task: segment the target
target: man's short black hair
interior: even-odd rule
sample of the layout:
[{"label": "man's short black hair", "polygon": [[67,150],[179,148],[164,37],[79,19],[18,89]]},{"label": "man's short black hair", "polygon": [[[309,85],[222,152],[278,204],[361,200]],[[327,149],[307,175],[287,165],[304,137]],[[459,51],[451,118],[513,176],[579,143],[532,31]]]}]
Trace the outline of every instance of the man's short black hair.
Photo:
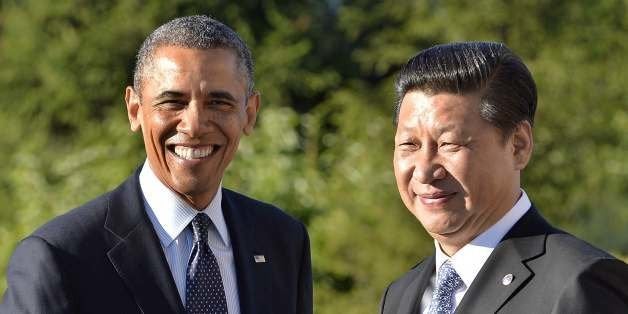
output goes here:
[{"label": "man's short black hair", "polygon": [[405,94],[411,91],[420,91],[432,95],[439,93],[452,93],[463,95],[470,93],[479,92],[481,97],[480,112],[482,118],[501,130],[504,136],[509,135],[521,121],[528,121],[532,126],[537,103],[537,95],[536,86],[531,74],[521,59],[502,43],[484,42],[463,42],[435,46],[424,50],[412,57],[402,69],[395,84],[397,98],[394,116],[394,125],[397,125],[401,103]]},{"label": "man's short black hair", "polygon": [[187,48],[204,49],[222,48],[231,50],[236,54],[239,67],[247,84],[247,91],[250,96],[254,88],[254,65],[250,50],[244,42],[235,31],[219,21],[207,16],[200,15],[176,18],[162,25],[152,32],[145,40],[137,53],[135,70],[134,71],[134,88],[139,94],[142,81],[150,64],[152,64],[152,59],[156,50],[161,47],[166,46],[171,46]]}]

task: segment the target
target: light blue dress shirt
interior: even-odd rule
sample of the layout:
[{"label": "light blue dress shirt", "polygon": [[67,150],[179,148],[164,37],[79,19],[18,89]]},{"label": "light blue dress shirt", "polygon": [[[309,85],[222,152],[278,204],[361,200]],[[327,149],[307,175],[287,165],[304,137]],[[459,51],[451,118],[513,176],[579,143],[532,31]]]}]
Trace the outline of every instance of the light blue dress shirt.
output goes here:
[{"label": "light blue dress shirt", "polygon": [[203,211],[199,211],[194,209],[166,186],[158,179],[146,161],[143,166],[139,176],[140,185],[144,200],[146,211],[158,236],[181,299],[185,306],[186,277],[187,265],[193,245],[193,233],[189,225],[195,215],[202,212],[209,216],[214,225],[209,228],[208,243],[217,260],[219,266],[227,301],[227,306],[229,314],[239,314],[240,310],[235,265],[232,248],[228,231],[221,208],[222,185],[218,190],[212,201]]}]

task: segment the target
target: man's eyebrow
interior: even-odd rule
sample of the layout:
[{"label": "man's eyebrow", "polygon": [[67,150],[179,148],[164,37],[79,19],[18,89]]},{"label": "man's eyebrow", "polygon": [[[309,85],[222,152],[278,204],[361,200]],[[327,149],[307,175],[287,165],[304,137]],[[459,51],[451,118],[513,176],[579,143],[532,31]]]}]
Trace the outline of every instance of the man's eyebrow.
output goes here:
[{"label": "man's eyebrow", "polygon": [[[180,91],[172,90],[167,90],[158,94],[154,99],[175,98],[182,98],[186,96],[186,93]],[[237,99],[230,93],[227,91],[220,90],[216,91],[212,91],[207,94],[210,98],[224,99],[232,101],[237,101]]]},{"label": "man's eyebrow", "polygon": [[[401,130],[408,131],[414,131],[417,127],[418,126],[419,127],[423,125],[423,121],[418,121],[410,120],[409,123],[404,123],[398,122],[398,124],[397,128]],[[451,123],[439,123],[433,128],[440,134],[444,133],[453,129],[455,129],[456,125]]]},{"label": "man's eyebrow", "polygon": [[185,93],[178,91],[167,90],[162,92],[155,97],[156,99],[171,98],[181,98],[185,96]]},{"label": "man's eyebrow", "polygon": [[[459,133],[460,131],[461,130],[457,130],[457,128],[455,124],[448,124],[444,125],[440,125],[435,128],[435,134],[439,135],[439,136],[449,132],[454,132]],[[410,126],[399,124],[398,126],[398,130],[403,133],[407,133],[411,134],[415,131],[416,127],[414,126]]]}]

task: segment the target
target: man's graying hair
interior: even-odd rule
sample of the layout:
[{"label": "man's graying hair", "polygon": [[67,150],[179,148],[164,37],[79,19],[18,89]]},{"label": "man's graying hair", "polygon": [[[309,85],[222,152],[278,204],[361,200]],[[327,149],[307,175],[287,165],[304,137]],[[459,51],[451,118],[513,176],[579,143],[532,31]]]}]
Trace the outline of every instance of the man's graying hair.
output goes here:
[{"label": "man's graying hair", "polygon": [[154,54],[158,47],[171,46],[187,48],[204,49],[211,49],[218,48],[229,49],[235,53],[237,57],[240,69],[245,76],[247,85],[247,91],[248,95],[252,95],[254,88],[254,67],[252,57],[249,49],[236,32],[224,24],[207,16],[198,15],[194,16],[181,17],[172,20],[156,29],[146,38],[138,52],[136,62],[133,79],[134,89],[139,93],[143,79],[153,60]]},{"label": "man's graying hair", "polygon": [[435,46],[422,51],[410,59],[402,69],[395,83],[397,98],[394,117],[394,125],[397,125],[401,103],[406,93],[413,91],[421,91],[430,95],[444,92],[462,95],[475,92],[481,92],[480,114],[482,118],[501,130],[505,137],[511,133],[521,121],[528,121],[532,126],[537,103],[537,93],[535,83],[529,71],[520,58],[516,55],[504,44],[487,42],[463,42]]}]

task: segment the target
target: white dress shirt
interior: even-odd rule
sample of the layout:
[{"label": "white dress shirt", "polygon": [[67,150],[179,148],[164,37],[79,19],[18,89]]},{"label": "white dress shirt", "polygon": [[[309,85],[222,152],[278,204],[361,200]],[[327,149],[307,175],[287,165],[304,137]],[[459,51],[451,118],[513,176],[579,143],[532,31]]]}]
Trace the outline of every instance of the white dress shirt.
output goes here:
[{"label": "white dress shirt", "polygon": [[531,203],[525,191],[521,190],[521,196],[512,209],[507,212],[502,218],[489,228],[464,246],[451,257],[447,256],[441,249],[439,244],[435,239],[435,272],[432,276],[428,285],[421,299],[421,313],[427,313],[429,309],[436,280],[440,267],[445,261],[450,260],[454,268],[464,283],[455,293],[455,306],[457,307],[470,286],[484,264],[494,249],[499,243],[504,236],[527,211],[531,207]]},{"label": "white dress shirt", "polygon": [[193,246],[193,232],[188,226],[197,213],[206,213],[213,223],[208,232],[208,239],[209,245],[218,262],[226,297],[228,312],[232,314],[240,314],[240,309],[235,266],[232,248],[228,231],[221,208],[222,186],[219,187],[217,192],[210,204],[202,211],[196,210],[179,197],[176,193],[171,190],[158,179],[146,161],[139,175],[140,185],[144,200],[146,211],[158,236],[181,299],[185,306],[185,297],[187,265]]}]

